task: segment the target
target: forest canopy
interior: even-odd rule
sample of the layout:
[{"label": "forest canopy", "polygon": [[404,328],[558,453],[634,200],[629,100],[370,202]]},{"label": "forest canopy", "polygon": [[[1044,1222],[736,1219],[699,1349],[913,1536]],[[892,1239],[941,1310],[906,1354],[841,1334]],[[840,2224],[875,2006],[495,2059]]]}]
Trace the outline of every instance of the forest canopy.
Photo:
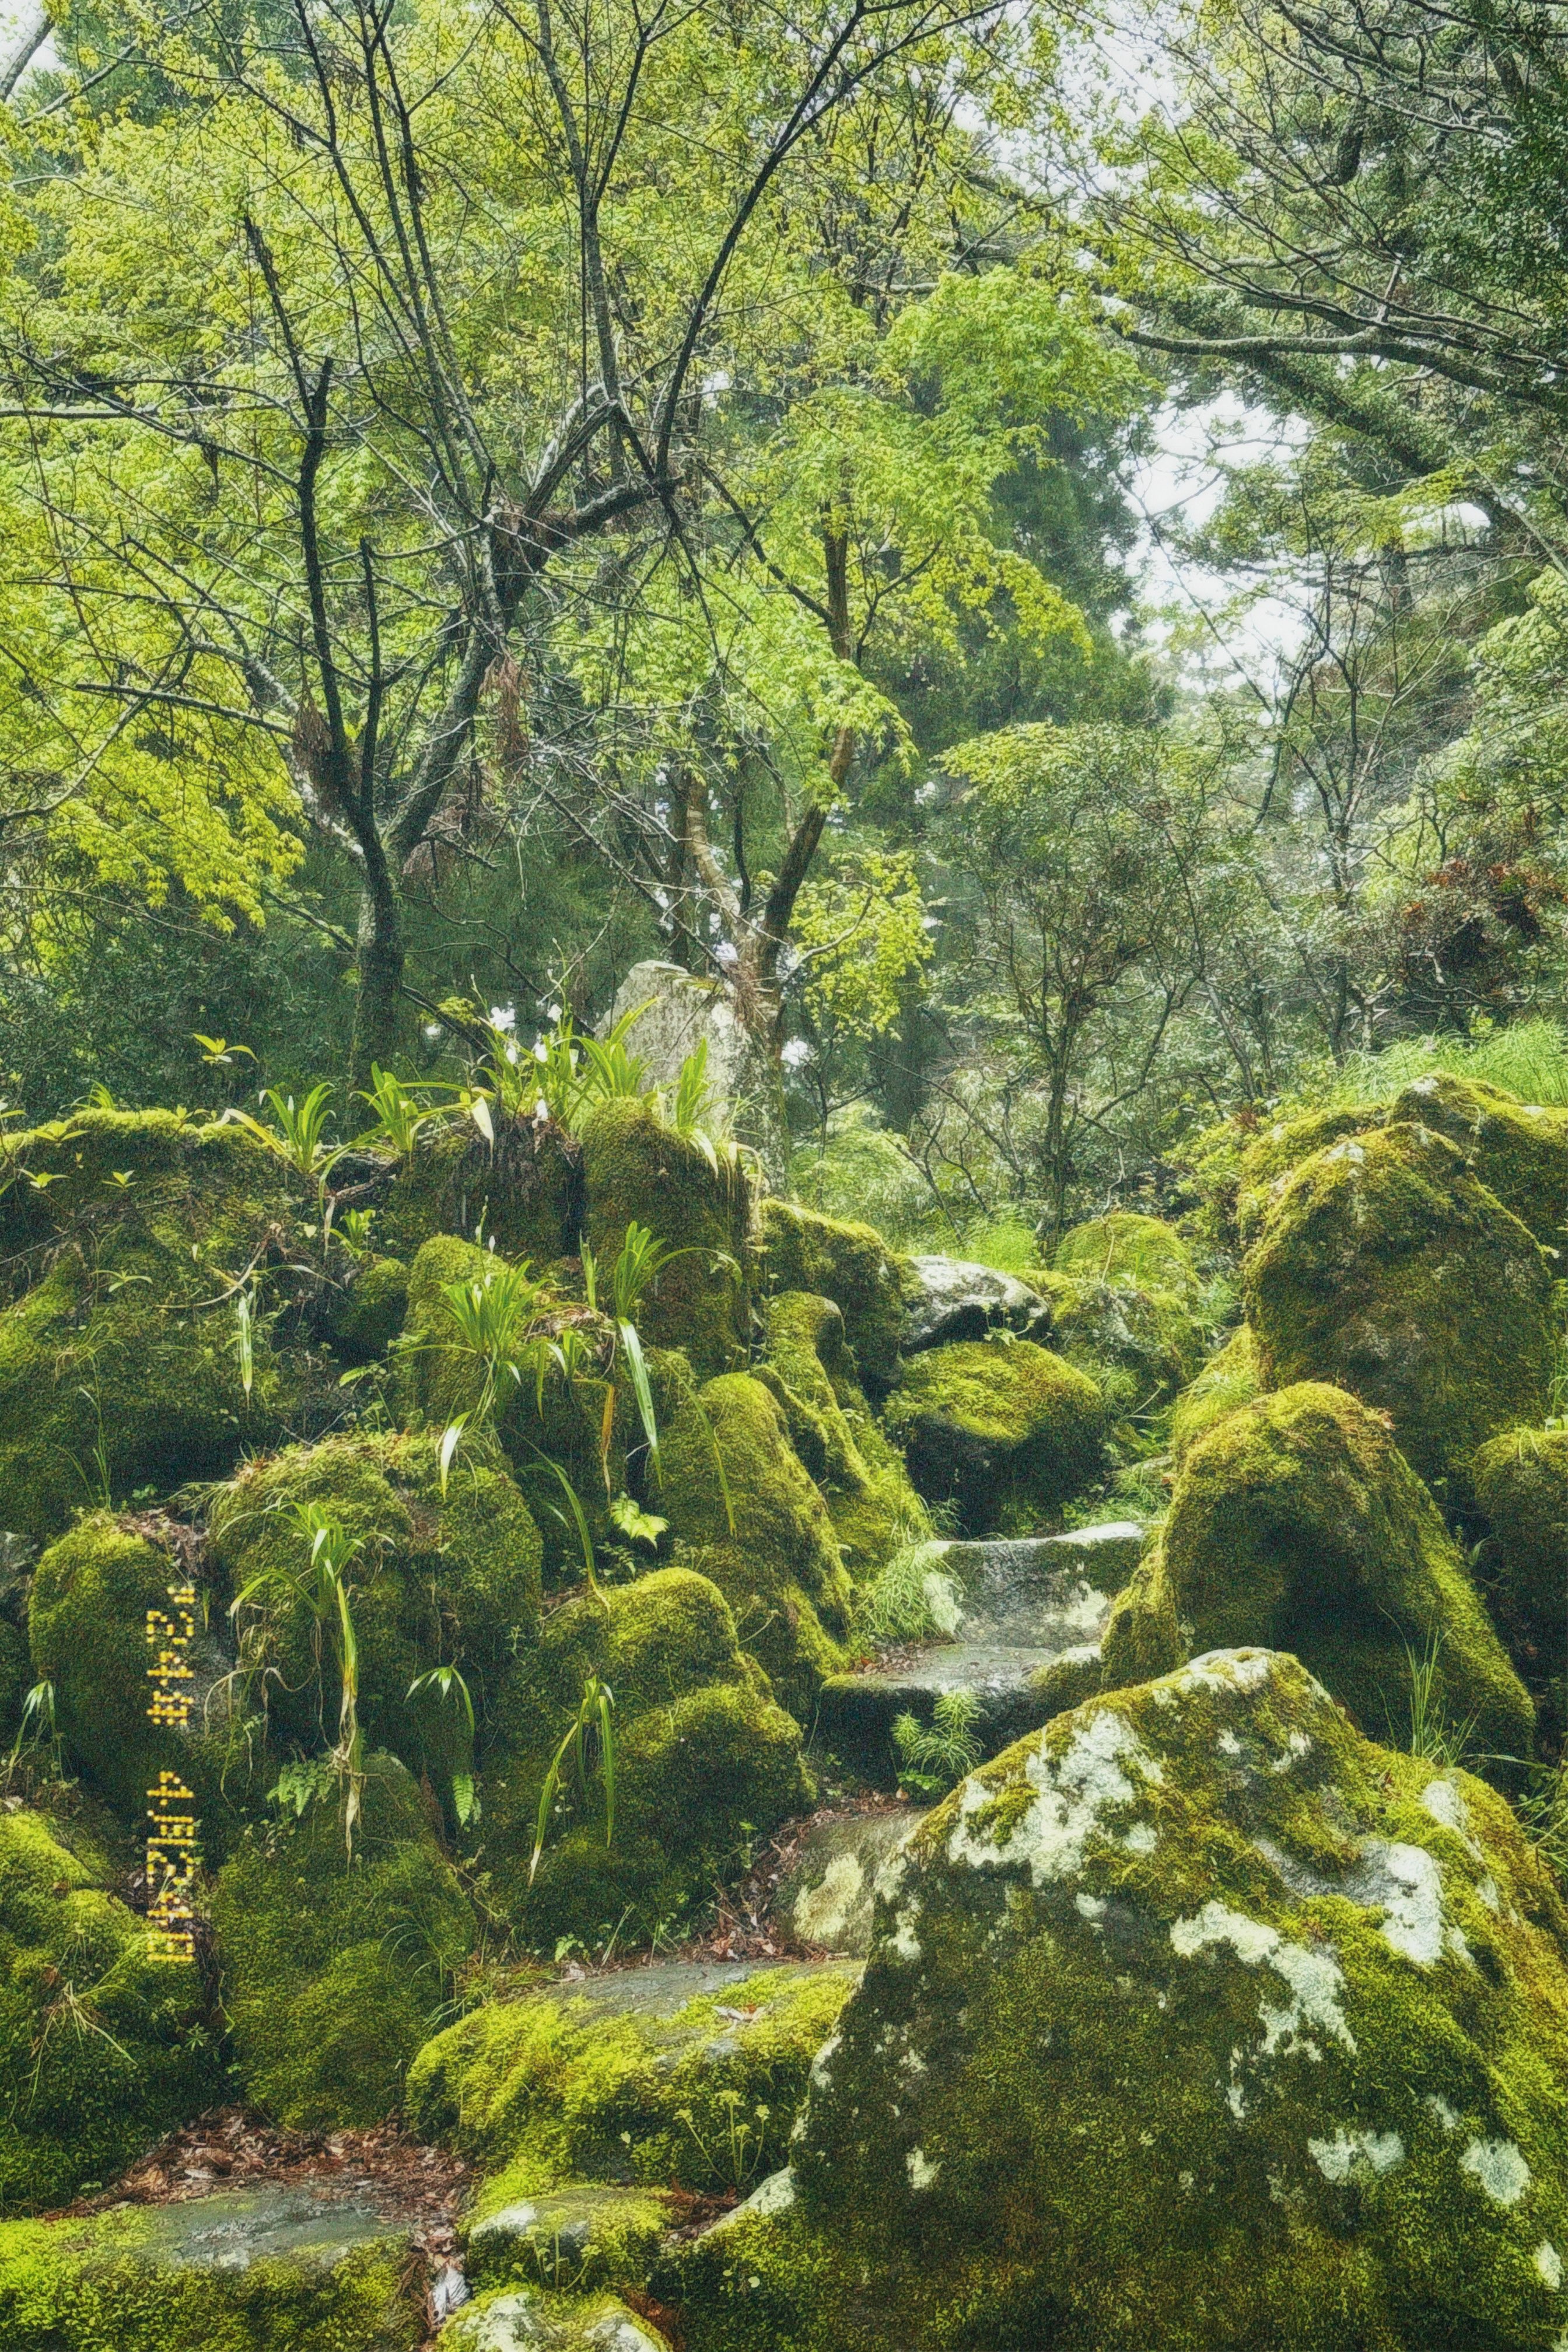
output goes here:
[{"label": "forest canopy", "polygon": [[[1562,8],[1467,0],[1026,13],[958,0],[195,0],[176,9],[91,0],[16,22],[0,253],[0,1062],[12,1114],[52,1118],[98,1087],[121,1104],[224,1103],[253,1085],[456,1080],[493,1034],[604,1028],[628,967],[651,957],[715,981],[784,1089],[802,1187],[984,1250],[1157,1193],[1185,1127],[1405,1071],[1433,1037],[1550,1101],[1568,1096],[1560,1037],[1568,895],[1563,183],[1567,51]],[[1202,497],[1172,486],[1205,453]]]}]

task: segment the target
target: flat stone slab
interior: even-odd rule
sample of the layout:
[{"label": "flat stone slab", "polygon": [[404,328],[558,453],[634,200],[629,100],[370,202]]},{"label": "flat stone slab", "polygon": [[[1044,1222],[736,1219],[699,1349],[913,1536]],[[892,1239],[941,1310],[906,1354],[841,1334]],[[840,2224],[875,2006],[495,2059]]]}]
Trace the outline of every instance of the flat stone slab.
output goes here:
[{"label": "flat stone slab", "polygon": [[865,1958],[869,1949],[878,1875],[911,1830],[924,1817],[922,1809],[900,1807],[826,1822],[808,1834],[791,1870],[781,1884],[774,1908],[777,1916],[800,1940],[850,1958]]},{"label": "flat stone slab", "polygon": [[201,2352],[249,2340],[247,2331],[264,2301],[268,2345],[288,2346],[290,2352],[410,2352],[423,2329],[424,2263],[409,2262],[409,2233],[363,2200],[292,2186],[238,2189],[163,2205],[123,2205],[92,2216],[0,2223],[0,2341],[9,2352],[100,2352],[119,2343],[157,2344],[161,2352]]},{"label": "flat stone slab", "polygon": [[1048,1332],[1052,1314],[1048,1301],[1015,1276],[978,1264],[938,1255],[915,1255],[907,1262],[905,1321],[900,1344],[904,1353],[914,1353],[939,1345],[983,1339],[998,1329],[1037,1339]]},{"label": "flat stone slab", "polygon": [[657,2018],[672,2018],[698,1997],[718,1994],[739,1984],[775,1974],[798,1977],[799,1964],[789,1969],[772,1970],[754,1962],[692,1962],[676,1961],[585,1974],[580,1979],[563,1978],[539,1989],[538,1998],[590,2000],[610,2013],[631,2013]]},{"label": "flat stone slab", "polygon": [[963,1689],[976,1702],[972,1735],[988,1758],[1100,1688],[1100,1644],[1113,1595],[1126,1583],[1142,1549],[1144,1531],[1132,1522],[1118,1522],[1059,1536],[951,1544],[933,1553],[932,1566],[951,1581],[959,1613],[952,1639],[923,1645],[858,1675],[832,1677],[821,1693],[818,1721],[823,1738],[885,1785],[897,1785],[899,1767],[892,1726],[902,1713],[930,1722],[942,1695]]}]

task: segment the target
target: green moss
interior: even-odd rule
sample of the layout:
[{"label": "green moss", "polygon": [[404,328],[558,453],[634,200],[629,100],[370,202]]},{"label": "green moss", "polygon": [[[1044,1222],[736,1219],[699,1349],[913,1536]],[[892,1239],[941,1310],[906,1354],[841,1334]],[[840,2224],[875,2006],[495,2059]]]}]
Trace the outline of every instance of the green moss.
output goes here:
[{"label": "green moss", "polygon": [[1204,1366],[1176,1402],[1171,1420],[1171,1452],[1178,1466],[1192,1445],[1221,1419],[1258,1394],[1259,1386],[1253,1335],[1245,1324],[1237,1328]]},{"label": "green moss", "polygon": [[1308,1111],[1288,1119],[1279,1119],[1255,1130],[1242,1153],[1237,1167],[1234,1203],[1236,1236],[1244,1249],[1254,1240],[1292,1173],[1302,1162],[1338,1141],[1380,1123],[1378,1111],[1374,1106],[1346,1106],[1330,1109]]},{"label": "green moss", "polygon": [[700,1372],[719,1371],[744,1360],[749,1337],[752,1200],[744,1166],[732,1153],[720,1153],[712,1165],[698,1143],[668,1125],[650,1097],[620,1097],[603,1102],[584,1122],[582,1139],[587,1194],[586,1231],[606,1286],[630,1222],[636,1219],[678,1255],[657,1277],[639,1306],[637,1320],[645,1341],[684,1349]]},{"label": "green moss", "polygon": [[661,1444],[663,1470],[658,1503],[685,1559],[717,1584],[731,1605],[742,1643],[760,1660],[788,1706],[806,1713],[824,1675],[842,1670],[852,1593],[827,1507],[792,1445],[784,1409],[771,1389],[748,1374],[727,1374],[707,1383],[699,1393],[674,1394]]},{"label": "green moss", "polygon": [[229,1663],[201,1628],[200,1603],[190,1612],[197,1634],[187,1654],[193,1671],[191,1720],[185,1729],[154,1726],[148,1718],[149,1616],[154,1612],[171,1623],[177,1614],[169,1589],[190,1574],[166,1543],[102,1513],[89,1516],[43,1554],[35,1576],[28,1607],[33,1674],[54,1685],[58,1725],[70,1762],[121,1818],[142,1826],[151,1788],[165,1769],[183,1775],[193,1790],[204,1822],[204,1855],[212,1861],[232,1826],[229,1805],[242,1802],[250,1783],[242,1748],[230,1755],[234,1713],[226,1679]]},{"label": "green moss", "polygon": [[490,1242],[505,1255],[545,1262],[576,1251],[583,1218],[582,1154],[576,1143],[552,1124],[526,1118],[501,1123],[492,1146],[468,1123],[424,1130],[410,1159],[400,1163],[376,1209],[377,1245],[395,1256],[410,1260],[425,1243],[439,1234]]},{"label": "green moss", "polygon": [[1547,1679],[1568,1666],[1568,1633],[1564,1621],[1568,1600],[1568,1429],[1521,1429],[1507,1432],[1480,1448],[1471,1467],[1474,1494],[1489,1535],[1485,1549],[1489,1594],[1516,1657],[1532,1678]]},{"label": "green moss", "polygon": [[1190,1447],[1173,1492],[1148,1606],[1159,1611],[1165,1592],[1192,1653],[1250,1643],[1296,1653],[1371,1734],[1404,1745],[1412,1727],[1412,1661],[1434,1652],[1440,1708],[1453,1728],[1469,1722],[1474,1749],[1496,1757],[1528,1757],[1533,1739],[1533,1712],[1434,1503],[1394,1445],[1382,1419],[1340,1390],[1306,1382],[1260,1398],[1231,1413]]},{"label": "green moss", "polygon": [[[743,1859],[752,1840],[811,1802],[797,1724],[773,1701],[763,1672],[741,1650],[729,1605],[709,1579],[674,1567],[555,1609],[503,1698],[486,1774],[487,1856],[498,1898],[533,1947],[548,1953],[566,1935],[604,1941],[619,1925],[622,1942],[654,1934]],[[602,1792],[595,1782],[585,1797],[568,1778],[535,1881],[528,1883],[539,1801],[550,1758],[576,1713],[586,1678],[593,1673],[608,1682],[615,1695],[616,1813],[614,1840],[606,1845]]]},{"label": "green moss", "polygon": [[303,1348],[274,1346],[267,1314],[257,1322],[250,1393],[242,1381],[231,1296],[235,1276],[295,1213],[278,1160],[234,1127],[201,1127],[177,1114],[94,1111],[7,1141],[7,1160],[19,1171],[0,1204],[13,1295],[0,1316],[0,1525],[38,1538],[58,1532],[78,1508],[147,1488],[164,1494],[189,1477],[223,1475],[245,1445],[269,1442],[312,1378]]},{"label": "green moss", "polygon": [[1121,1285],[1184,1300],[1190,1308],[1197,1304],[1201,1285],[1190,1246],[1173,1226],[1139,1213],[1116,1212],[1071,1228],[1058,1243],[1051,1262],[1056,1270],[1109,1285]]},{"label": "green moss", "polygon": [[672,2218],[667,2199],[657,2190],[578,2182],[563,2189],[539,2191],[527,2158],[488,2178],[462,2225],[467,2279],[478,2290],[514,2281],[575,2294],[590,2289],[640,2287],[647,2281]]},{"label": "green moss", "polygon": [[509,2196],[550,2190],[569,2182],[596,2179],[713,2191],[743,2188],[782,2161],[816,2053],[828,2036],[858,1973],[845,1967],[771,1969],[717,1992],[697,1996],[672,2015],[555,1990],[486,2005],[441,2033],[423,2050],[408,2079],[409,2113],[418,2131],[451,2137],[462,2152],[488,2166],[505,2164]]},{"label": "green moss", "polygon": [[208,2247],[187,2252],[183,2235],[191,2226],[218,2229],[248,2206],[243,2191],[189,2205],[120,2209],[88,2219],[5,2224],[0,2231],[0,2334],[8,2352],[411,2352],[423,2335],[422,2297],[410,2291],[406,2242],[391,2231],[304,2259],[298,2253],[267,2254],[244,2265],[214,2258]]},{"label": "green moss", "polygon": [[847,1568],[856,1583],[874,1576],[900,1546],[931,1533],[928,1516],[908,1476],[902,1458],[869,1411],[846,1339],[842,1314],[831,1300],[787,1291],[769,1301],[766,1353],[756,1372],[782,1404],[794,1446],[824,1496]]},{"label": "green moss", "polygon": [[[1293,1659],[1243,1650],[1086,1705],[981,1769],[916,1832],[883,1887],[868,1969],[819,2061],[793,2156],[794,2199],[697,2242],[683,2265],[689,2352],[867,2352],[892,2342],[940,2352],[1050,2344],[1092,2352],[1213,2352],[1214,2346],[1519,2352],[1550,2344],[1563,2326],[1555,2249],[1568,2238],[1568,2156],[1561,2128],[1561,2084],[1568,2056],[1568,1923],[1558,1891],[1500,1798],[1479,1782],[1371,1746]],[[773,2303],[758,2330],[750,2298]]]},{"label": "green moss", "polygon": [[1171,1672],[1191,1654],[1192,1646],[1178,1619],[1174,1592],[1163,1557],[1163,1535],[1153,1536],[1126,1587],[1114,1598],[1101,1641],[1101,1683],[1106,1691],[1128,1687]]},{"label": "green moss", "polygon": [[[0,2210],[43,2206],[68,2199],[83,2182],[108,2183],[139,2151],[220,2095],[223,2080],[195,1965],[150,1958],[144,1924],[110,1892],[110,1866],[82,1830],[26,1810],[0,1813]],[[18,2339],[0,2329],[8,2349]]]},{"label": "green moss", "polygon": [[1561,1246],[1568,1223],[1568,1110],[1525,1105],[1506,1090],[1484,1081],[1436,1071],[1411,1083],[1388,1105],[1387,1119],[1417,1123],[1444,1135],[1461,1150],[1476,1176],[1546,1246]]},{"label": "green moss", "polygon": [[428,1437],[401,1434],[340,1436],[255,1462],[208,1500],[210,1557],[230,1600],[244,1595],[245,1663],[277,1732],[310,1751],[335,1738],[338,1693],[305,1589],[310,1541],[297,1515],[307,1506],[321,1507],[361,1546],[346,1575],[358,1653],[360,1719],[370,1739],[441,1778],[452,1769],[458,1712],[433,1693],[410,1702],[410,1684],[438,1664],[458,1667],[479,1717],[538,1626],[541,1538],[521,1494],[504,1470],[471,1454],[455,1465],[442,1496],[435,1443]]},{"label": "green moss", "polygon": [[833,1219],[784,1201],[766,1199],[758,1213],[768,1281],[777,1292],[802,1292],[826,1297],[839,1307],[860,1381],[872,1391],[883,1391],[897,1380],[905,1310],[901,1258],[871,1225]]},{"label": "green moss", "polygon": [[379,1256],[359,1269],[333,1321],[332,1339],[339,1354],[352,1364],[369,1362],[386,1354],[403,1330],[408,1304],[409,1269],[402,1259]]},{"label": "green moss", "polygon": [[291,2129],[363,2126],[381,2121],[398,2105],[406,2069],[476,1936],[469,1906],[437,1841],[411,1778],[390,1756],[367,1760],[363,1809],[349,1860],[339,1805],[324,1798],[310,1805],[302,1817],[248,1831],[217,1878],[212,1907],[225,1992],[245,2094]]},{"label": "green moss", "polygon": [[904,1448],[913,1481],[929,1502],[952,1501],[962,1514],[965,1532],[974,1535],[1016,1523],[1020,1530],[1091,1481],[1100,1459],[1105,1415],[1099,1388],[1088,1376],[1032,1342],[998,1338],[932,1348],[907,1360],[900,1387],[887,1404],[887,1427]]},{"label": "green moss", "polygon": [[439,2335],[441,2352],[667,2352],[667,2338],[658,2328],[615,2296],[598,2294],[559,2295],[531,2286],[509,2286],[484,2293],[457,2313]]},{"label": "green moss", "polygon": [[1450,1482],[1449,1500],[1461,1492],[1465,1466],[1477,1446],[1501,1429],[1544,1419],[1553,1362],[1552,1278],[1531,1234],[1474,1178],[1455,1145],[1421,1129],[1399,1124],[1333,1145],[1305,1162],[1288,1181],[1244,1267],[1244,1288],[1260,1376],[1268,1388],[1310,1380],[1331,1381],[1390,1414],[1401,1449],[1422,1478]]}]

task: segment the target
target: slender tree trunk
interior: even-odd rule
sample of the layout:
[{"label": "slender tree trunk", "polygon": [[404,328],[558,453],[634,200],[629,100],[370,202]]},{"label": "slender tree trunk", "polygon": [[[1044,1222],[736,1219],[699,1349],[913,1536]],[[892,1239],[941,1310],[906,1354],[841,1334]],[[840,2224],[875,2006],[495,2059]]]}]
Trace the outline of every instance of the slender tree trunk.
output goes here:
[{"label": "slender tree trunk", "polygon": [[358,989],[350,1060],[349,1085],[355,1089],[370,1086],[372,1063],[389,1066],[395,1051],[402,1017],[402,986],[405,958],[399,908],[388,877],[384,875],[366,884],[362,893],[356,947]]}]

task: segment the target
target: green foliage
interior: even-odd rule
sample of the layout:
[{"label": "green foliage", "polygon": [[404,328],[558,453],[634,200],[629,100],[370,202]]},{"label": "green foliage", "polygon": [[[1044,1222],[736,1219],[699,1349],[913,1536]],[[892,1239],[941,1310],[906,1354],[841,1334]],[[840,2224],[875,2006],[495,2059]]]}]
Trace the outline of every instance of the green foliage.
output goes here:
[{"label": "green foliage", "polygon": [[944,1692],[935,1701],[932,1723],[926,1725],[907,1712],[895,1718],[892,1735],[900,1760],[900,1778],[904,1786],[931,1801],[938,1801],[980,1763],[982,1749],[973,1732],[980,1704],[971,1692],[956,1689]]},{"label": "green foliage", "polygon": [[900,1547],[875,1578],[858,1597],[855,1623],[857,1633],[868,1643],[895,1645],[953,1633],[960,1619],[959,1595],[952,1579],[943,1573],[941,1564],[946,1548],[943,1542],[927,1538]]},{"label": "green foliage", "polygon": [[577,1711],[549,1762],[541,1791],[533,1847],[529,1864],[529,1885],[533,1884],[562,1787],[568,1759],[574,1767],[580,1793],[586,1801],[590,1779],[596,1773],[603,1787],[605,1849],[613,1849],[615,1830],[616,1751],[613,1692],[597,1675],[590,1675],[585,1681]]}]

